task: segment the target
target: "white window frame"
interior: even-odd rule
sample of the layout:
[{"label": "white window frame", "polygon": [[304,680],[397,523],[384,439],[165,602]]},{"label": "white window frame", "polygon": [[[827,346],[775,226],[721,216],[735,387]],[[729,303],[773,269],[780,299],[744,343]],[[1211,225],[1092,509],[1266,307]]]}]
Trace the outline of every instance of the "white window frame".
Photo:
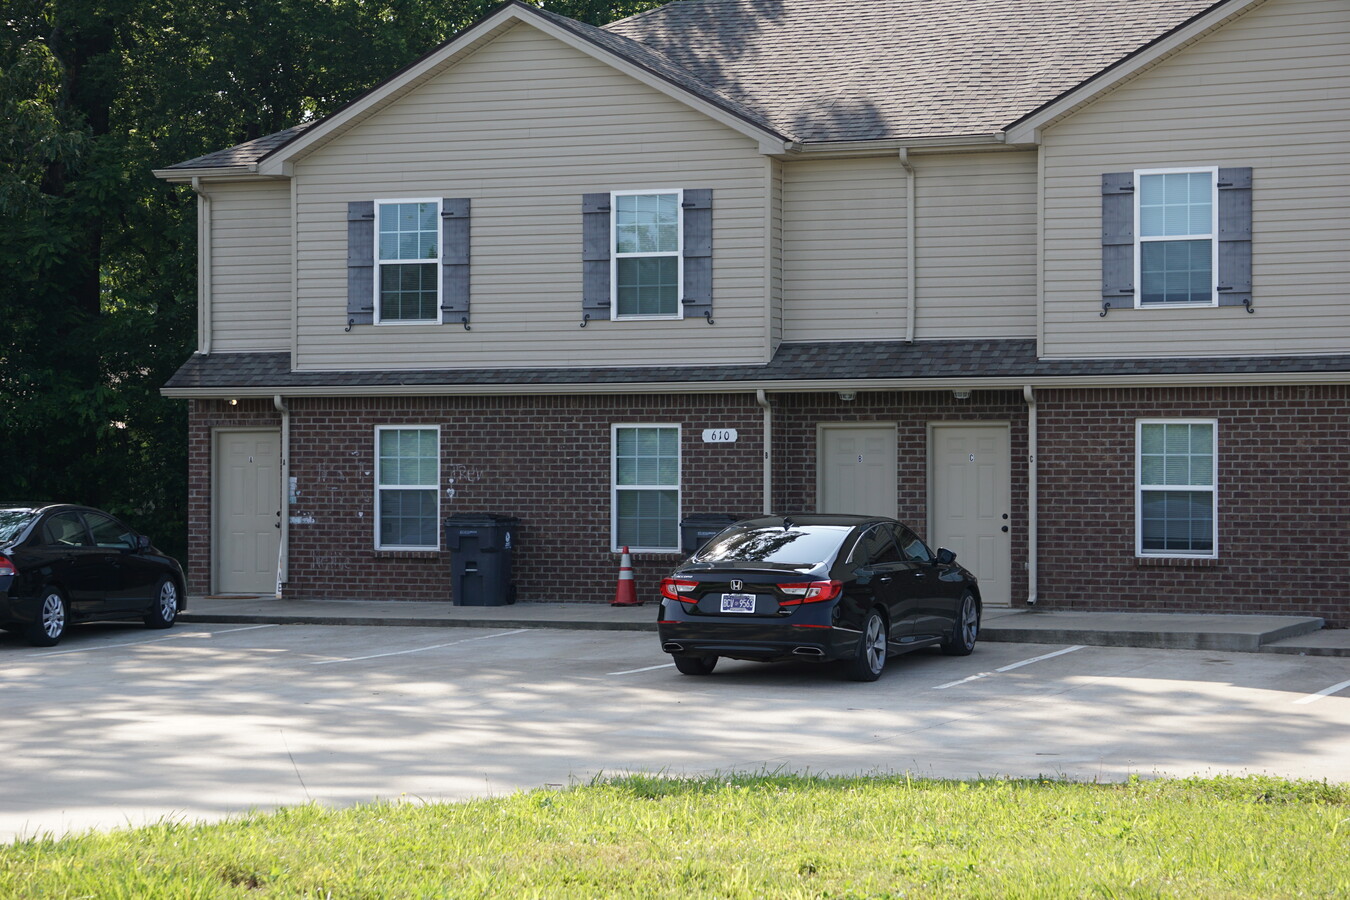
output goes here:
[{"label": "white window frame", "polygon": [[[610,282],[611,288],[610,305],[611,321],[678,320],[683,318],[684,289],[684,224],[683,189],[666,188],[612,191],[610,199]],[[652,253],[619,253],[617,249],[618,207],[617,198],[623,196],[669,195],[674,194],[676,198],[677,219],[676,224],[677,250]],[[622,315],[619,311],[618,259],[623,258],[657,258],[675,257],[677,261],[677,297],[676,312],[669,315]]]},{"label": "white window frame", "polygon": [[[1220,537],[1219,506],[1219,423],[1216,418],[1149,418],[1136,420],[1135,451],[1135,532],[1136,556],[1143,558],[1166,558],[1217,559],[1219,555]],[[1143,445],[1142,436],[1144,427],[1149,425],[1210,425],[1213,429],[1213,477],[1211,485],[1145,485],[1142,481]],[[1166,550],[1144,550],[1143,545],[1143,494],[1145,490],[1161,492],[1190,492],[1210,490],[1212,500],[1213,549],[1207,553]]]},{"label": "white window frame", "polygon": [[[1184,167],[1134,170],[1133,214],[1135,307],[1142,309],[1182,308],[1186,309],[1214,307],[1218,306],[1218,166],[1213,166]],[[1211,203],[1210,233],[1206,234],[1175,235],[1146,237],[1142,236],[1140,207],[1142,195],[1142,180],[1144,176],[1178,174],[1195,174],[1208,173],[1210,177]],[[1143,302],[1142,265],[1142,247],[1143,243],[1187,241],[1209,239],[1211,247],[1211,279],[1209,300],[1192,302],[1147,303]]]},{"label": "white window frame", "polygon": [[[441,463],[440,426],[420,423],[376,425],[374,435],[374,464],[372,473],[375,498],[374,511],[374,544],[376,550],[438,551],[440,547],[440,469]],[[381,483],[380,458],[381,433],[387,431],[433,431],[436,438],[436,485],[385,485]],[[433,544],[423,545],[406,545],[384,544],[382,532],[382,495],[385,490],[431,490],[436,501],[436,510],[434,514],[436,538]]]},{"label": "white window frame", "polygon": [[[378,199],[374,200],[375,212],[374,241],[373,257],[375,265],[372,303],[374,311],[374,325],[438,325],[443,323],[443,281],[442,277],[443,233],[442,200],[438,198],[419,198],[397,199]],[[382,260],[380,252],[381,218],[383,205],[430,203],[436,209],[436,238],[435,245],[436,255],[433,259],[414,262],[407,260]],[[436,264],[436,317],[429,319],[384,319],[382,315],[381,292],[381,272],[384,265]]]},{"label": "white window frame", "polygon": [[[661,490],[674,490],[676,494],[676,545],[672,547],[640,547],[629,545],[630,552],[681,553],[679,523],[683,516],[682,491],[683,469],[682,426],[677,423],[626,422],[611,424],[610,474],[611,494],[611,552],[619,552],[622,548],[618,538],[619,520],[618,498],[620,491]],[[677,476],[675,485],[641,485],[619,486],[617,474],[617,437],[620,430],[635,428],[665,428],[674,429],[676,433],[676,450]]]}]

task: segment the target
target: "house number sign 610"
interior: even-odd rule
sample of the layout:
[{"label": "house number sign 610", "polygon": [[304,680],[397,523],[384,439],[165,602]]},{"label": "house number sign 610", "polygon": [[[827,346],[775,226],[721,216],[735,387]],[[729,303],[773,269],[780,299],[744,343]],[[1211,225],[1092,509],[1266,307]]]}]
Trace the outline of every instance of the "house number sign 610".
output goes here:
[{"label": "house number sign 610", "polygon": [[738,437],[738,433],[736,429],[723,428],[719,429],[707,429],[702,432],[702,441],[705,443],[727,443],[736,442]]}]

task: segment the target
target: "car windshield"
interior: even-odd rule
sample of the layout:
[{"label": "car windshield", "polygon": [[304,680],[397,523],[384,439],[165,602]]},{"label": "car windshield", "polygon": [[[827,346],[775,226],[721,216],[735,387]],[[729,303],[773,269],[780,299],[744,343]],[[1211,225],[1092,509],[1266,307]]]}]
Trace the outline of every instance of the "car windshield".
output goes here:
[{"label": "car windshield", "polygon": [[38,515],[35,511],[28,509],[0,509],[0,544],[4,544],[13,540]]},{"label": "car windshield", "polygon": [[848,526],[826,525],[788,527],[769,527],[740,529],[717,537],[692,558],[694,562],[746,561],[785,564],[797,566],[813,566],[826,562],[836,554],[841,544],[852,529]]}]

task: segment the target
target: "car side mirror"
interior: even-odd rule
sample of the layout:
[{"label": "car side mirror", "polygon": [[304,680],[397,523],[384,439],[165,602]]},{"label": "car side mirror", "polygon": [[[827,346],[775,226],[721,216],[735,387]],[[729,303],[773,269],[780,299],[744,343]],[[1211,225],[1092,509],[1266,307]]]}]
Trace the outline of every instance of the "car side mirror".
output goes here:
[{"label": "car side mirror", "polygon": [[949,549],[940,547],[937,553],[936,560],[939,565],[949,565],[953,564],[956,558],[956,553]]},{"label": "car side mirror", "polygon": [[151,545],[151,541],[149,537],[145,535],[137,535],[135,545],[137,551],[144,551],[149,549]]}]

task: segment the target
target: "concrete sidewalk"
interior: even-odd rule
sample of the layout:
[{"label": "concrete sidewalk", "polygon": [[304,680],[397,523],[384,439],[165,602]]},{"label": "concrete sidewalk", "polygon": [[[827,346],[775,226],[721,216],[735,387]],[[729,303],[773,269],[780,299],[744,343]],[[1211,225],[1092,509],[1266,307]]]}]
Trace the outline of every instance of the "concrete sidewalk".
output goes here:
[{"label": "concrete sidewalk", "polygon": [[[1323,619],[1313,617],[1089,612],[990,608],[985,611],[980,639],[991,641],[1277,653],[1350,657],[1350,629],[1322,631]],[[614,607],[601,603],[550,603],[530,602],[498,607],[469,607],[435,602],[278,600],[269,596],[191,596],[181,622],[214,623],[416,626],[656,631],[657,603],[633,607]]]}]

